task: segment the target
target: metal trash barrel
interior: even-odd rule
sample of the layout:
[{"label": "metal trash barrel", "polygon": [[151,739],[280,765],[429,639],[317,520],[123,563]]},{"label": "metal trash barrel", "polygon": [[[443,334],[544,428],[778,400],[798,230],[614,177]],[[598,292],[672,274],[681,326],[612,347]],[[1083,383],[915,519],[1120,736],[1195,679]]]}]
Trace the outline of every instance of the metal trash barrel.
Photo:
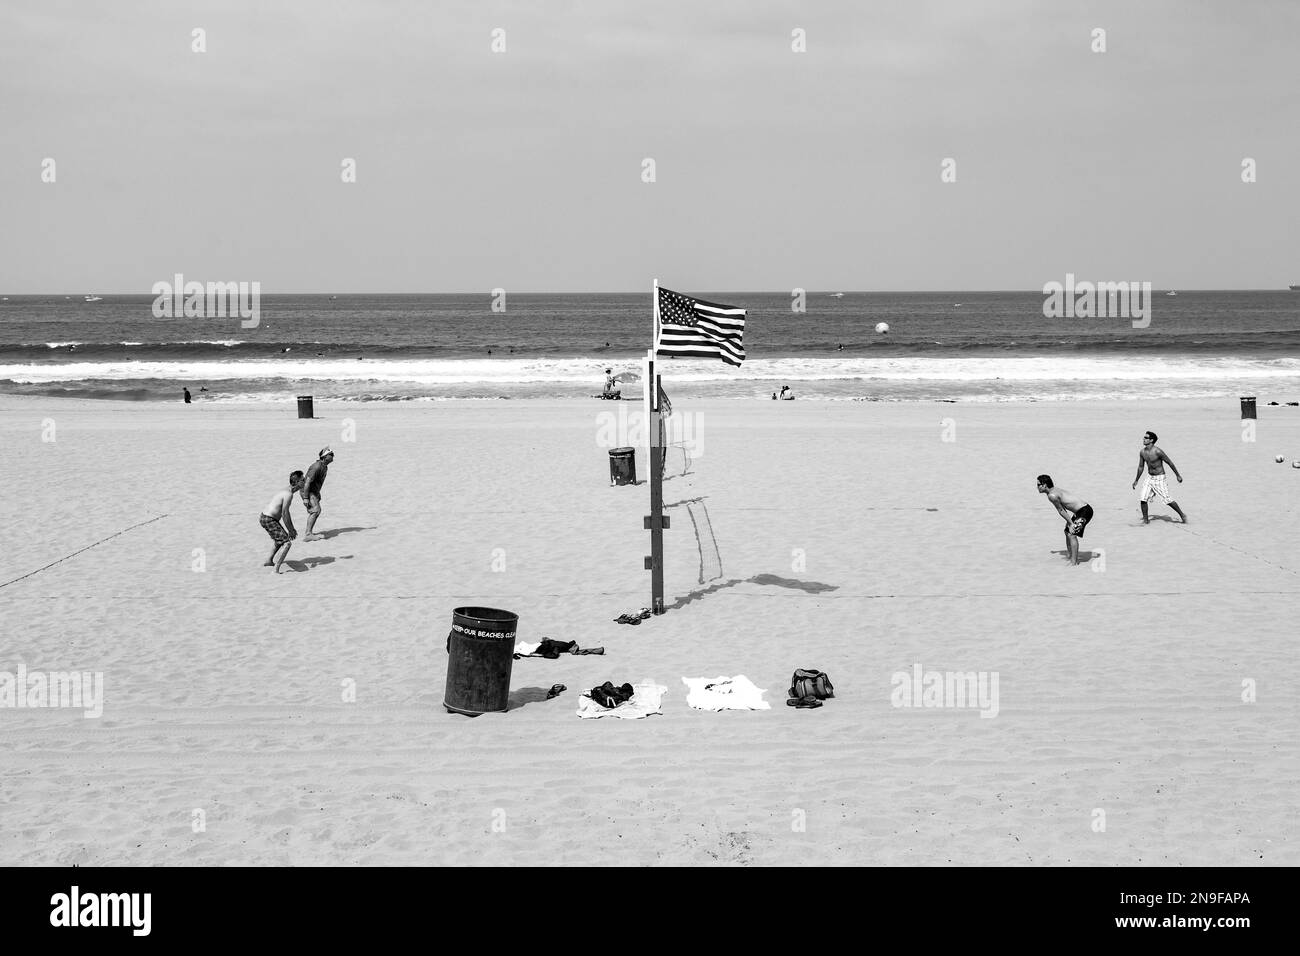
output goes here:
[{"label": "metal trash barrel", "polygon": [[461,607],[454,609],[452,626],[447,639],[448,667],[443,705],[448,711],[473,716],[507,710],[518,615],[508,611],[483,607]]},{"label": "metal trash barrel", "polygon": [[1240,397],[1241,417],[1243,420],[1248,419],[1257,419],[1256,400],[1256,396]]},{"label": "metal trash barrel", "polygon": [[308,395],[306,396],[297,396],[298,416],[301,419],[310,419],[314,418],[313,402],[313,396]]},{"label": "metal trash barrel", "polygon": [[609,450],[610,481],[612,485],[636,484],[635,447],[621,447]]}]

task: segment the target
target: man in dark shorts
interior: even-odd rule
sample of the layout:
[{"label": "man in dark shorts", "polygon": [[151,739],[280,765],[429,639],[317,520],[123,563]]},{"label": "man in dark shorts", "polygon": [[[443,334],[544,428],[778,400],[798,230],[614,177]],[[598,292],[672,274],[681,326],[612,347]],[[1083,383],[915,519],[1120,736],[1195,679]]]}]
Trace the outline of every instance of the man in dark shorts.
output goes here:
[{"label": "man in dark shorts", "polygon": [[327,447],[321,450],[317,460],[309,467],[302,486],[301,494],[308,513],[308,522],[305,530],[304,541],[314,541],[325,536],[313,533],[314,526],[321,513],[321,490],[328,471],[328,466],[334,459],[334,453]]},{"label": "man in dark shorts", "polygon": [[294,494],[301,488],[304,474],[300,471],[293,471],[290,476],[288,488],[277,492],[260,516],[260,524],[273,539],[273,549],[270,556],[263,566],[275,568],[276,573],[282,573],[282,565],[288,554],[292,541],[297,535],[290,514],[290,509]]},{"label": "man in dark shorts", "polygon": [[1087,526],[1093,516],[1093,509],[1082,498],[1054,485],[1051,476],[1046,474],[1037,476],[1038,492],[1046,495],[1058,512],[1065,520],[1066,552],[1070,565],[1078,566],[1078,539],[1082,537]]}]

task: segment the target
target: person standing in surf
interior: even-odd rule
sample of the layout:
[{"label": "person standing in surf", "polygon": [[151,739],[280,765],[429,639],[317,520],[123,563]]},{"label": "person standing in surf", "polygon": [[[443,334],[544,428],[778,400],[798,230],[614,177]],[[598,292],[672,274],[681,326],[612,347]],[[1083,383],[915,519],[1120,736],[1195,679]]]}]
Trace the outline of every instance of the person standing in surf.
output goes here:
[{"label": "person standing in surf", "polygon": [[1183,480],[1175,465],[1165,452],[1156,445],[1157,437],[1156,433],[1149,431],[1144,434],[1142,448],[1139,453],[1139,461],[1136,476],[1131,486],[1136,490],[1138,481],[1142,476],[1144,464],[1147,470],[1147,476],[1141,492],[1141,503],[1142,521],[1144,525],[1149,523],[1148,502],[1159,494],[1167,506],[1177,513],[1183,523],[1187,524],[1187,517],[1176,502],[1170,498],[1164,466],[1167,462],[1180,484]]}]

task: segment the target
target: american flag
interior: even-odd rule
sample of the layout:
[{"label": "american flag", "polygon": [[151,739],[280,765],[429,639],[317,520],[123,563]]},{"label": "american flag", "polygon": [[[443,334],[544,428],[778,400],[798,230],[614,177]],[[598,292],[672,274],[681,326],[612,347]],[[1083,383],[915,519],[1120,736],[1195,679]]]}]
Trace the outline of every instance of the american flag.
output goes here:
[{"label": "american flag", "polygon": [[746,310],[730,306],[707,302],[660,287],[658,291],[659,333],[656,354],[662,356],[720,358],[729,365],[740,366],[745,357],[743,338]]}]

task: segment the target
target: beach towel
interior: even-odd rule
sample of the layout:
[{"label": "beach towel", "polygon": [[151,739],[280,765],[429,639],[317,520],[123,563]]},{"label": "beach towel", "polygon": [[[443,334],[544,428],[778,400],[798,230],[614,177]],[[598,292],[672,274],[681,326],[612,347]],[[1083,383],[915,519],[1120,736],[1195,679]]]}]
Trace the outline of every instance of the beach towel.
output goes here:
[{"label": "beach towel", "polygon": [[606,708],[592,699],[587,693],[578,698],[577,717],[584,718],[617,717],[627,719],[640,719],[652,714],[662,714],[662,699],[668,688],[649,679],[632,685],[633,697],[628,701],[614,708]]},{"label": "beach towel", "polygon": [[713,678],[681,678],[688,688],[687,702],[692,708],[709,711],[734,710],[759,710],[770,709],[770,705],[762,698],[766,691],[758,688],[743,674],[733,677],[721,676]]}]

